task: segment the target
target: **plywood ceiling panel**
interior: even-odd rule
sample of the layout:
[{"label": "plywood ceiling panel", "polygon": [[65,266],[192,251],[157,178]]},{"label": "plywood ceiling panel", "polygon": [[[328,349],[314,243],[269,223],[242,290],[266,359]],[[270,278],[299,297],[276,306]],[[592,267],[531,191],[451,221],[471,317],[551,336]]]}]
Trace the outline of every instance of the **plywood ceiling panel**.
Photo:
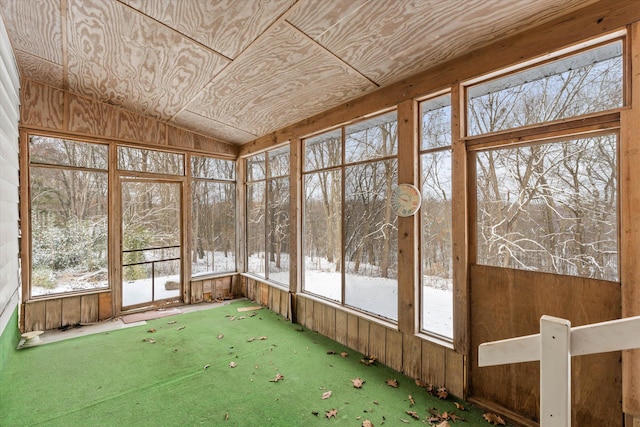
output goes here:
[{"label": "plywood ceiling panel", "polygon": [[[385,85],[487,44],[496,39],[545,21],[563,12],[567,12],[588,3],[582,0],[570,0],[559,2],[555,0],[521,1],[508,2],[508,8],[505,0],[453,0],[445,2],[406,0],[395,0],[392,7],[385,1],[370,1],[349,12],[348,19],[336,20],[333,1],[317,0],[303,3],[286,19],[306,34],[313,34],[316,41],[378,84]],[[326,29],[318,28],[318,22],[325,23]]]},{"label": "plywood ceiling panel", "polygon": [[288,10],[295,0],[246,1],[222,0],[196,0],[186,1],[164,0],[121,0],[121,1],[195,40],[228,57],[233,59],[273,23],[281,15]]},{"label": "plywood ceiling panel", "polygon": [[199,92],[229,61],[220,55],[205,48],[173,30],[156,22],[118,2],[106,2],[102,0],[68,0],[68,43],[69,55],[68,76],[70,89],[80,94],[127,109],[140,114],[167,120],[177,113],[185,103]]},{"label": "plywood ceiling panel", "polygon": [[534,1],[476,0],[80,0],[0,0],[0,13],[8,29],[22,78],[41,83],[171,124],[219,140],[241,144],[351,100],[363,94],[392,83],[474,49],[592,3],[597,0],[538,0]]},{"label": "plywood ceiling panel", "polygon": [[274,27],[220,74],[198,98],[187,107],[191,111],[198,111],[205,116],[245,130],[250,133],[261,135],[274,131],[286,125],[323,111],[326,107],[349,99],[376,88],[373,84],[288,24],[283,21]]}]

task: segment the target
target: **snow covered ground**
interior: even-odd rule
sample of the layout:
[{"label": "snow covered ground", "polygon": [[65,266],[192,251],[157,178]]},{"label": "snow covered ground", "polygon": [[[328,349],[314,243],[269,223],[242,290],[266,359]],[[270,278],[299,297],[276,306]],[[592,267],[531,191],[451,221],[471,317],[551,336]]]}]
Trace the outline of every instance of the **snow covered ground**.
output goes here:
[{"label": "snow covered ground", "polygon": [[165,285],[167,281],[180,282],[179,275],[171,275],[173,276],[155,277],[154,294],[152,299],[152,293],[151,278],[135,280],[123,281],[122,298],[122,305],[125,307],[137,304],[171,298],[180,298],[180,289],[172,290],[165,289]]}]

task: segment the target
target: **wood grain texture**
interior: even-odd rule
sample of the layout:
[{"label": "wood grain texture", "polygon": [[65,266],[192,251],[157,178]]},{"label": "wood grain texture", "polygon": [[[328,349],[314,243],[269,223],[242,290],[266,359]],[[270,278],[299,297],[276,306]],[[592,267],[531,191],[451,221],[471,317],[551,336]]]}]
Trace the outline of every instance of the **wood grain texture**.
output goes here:
[{"label": "wood grain texture", "polygon": [[62,299],[54,299],[45,301],[45,329],[48,330],[60,328],[62,325]]},{"label": "wood grain texture", "polygon": [[200,133],[222,141],[240,145],[255,139],[258,135],[246,132],[242,129],[230,126],[225,123],[211,119],[189,110],[183,110],[173,117],[172,123],[190,130],[191,131]]},{"label": "wood grain texture", "polygon": [[16,49],[14,52],[19,66],[20,74],[23,79],[28,79],[44,83],[51,86],[62,89],[64,86],[64,71],[62,66],[43,59],[31,53]]},{"label": "wood grain texture", "polygon": [[375,357],[377,361],[383,364],[386,364],[386,334],[387,330],[385,327],[378,324],[374,322],[369,322],[369,355]]},{"label": "wood grain texture", "polygon": [[112,298],[112,292],[103,292],[99,294],[98,311],[98,319],[101,321],[108,319],[114,316]]},{"label": "wood grain texture", "polygon": [[[545,314],[568,319],[575,326],[620,318],[620,288],[618,283],[549,274],[521,271],[474,265],[471,269],[471,350],[469,371],[470,385],[470,394],[493,402],[533,420],[538,419],[539,385],[539,363],[525,363],[495,367],[477,368],[477,348],[479,343],[531,334],[539,332],[539,318]],[[620,351],[605,354],[573,358],[572,393],[572,425],[604,424],[614,426],[621,426],[621,374]]]},{"label": "wood grain texture", "polygon": [[428,341],[422,341],[422,378],[426,383],[435,385],[436,386],[440,386],[445,384],[445,372],[446,368],[445,361],[445,349],[438,345]]},{"label": "wood grain texture", "polygon": [[422,379],[422,340],[416,336],[406,334],[403,336],[402,351],[402,356],[403,360],[402,365],[402,372],[409,377],[416,379]]},{"label": "wood grain texture", "polygon": [[62,32],[60,14],[60,0],[52,0],[14,1],[3,0],[1,4],[2,12],[14,49],[21,50],[48,62],[62,66],[63,49],[62,44]]},{"label": "wood grain texture", "polygon": [[63,130],[64,110],[64,92],[58,89],[28,80],[23,80],[20,94],[21,102],[21,125],[39,127],[56,130]]},{"label": "wood grain texture", "polygon": [[445,349],[445,380],[444,384],[451,394],[462,398],[462,397],[466,396],[465,371],[465,356],[450,349]]},{"label": "wood grain texture", "polygon": [[374,89],[374,85],[286,23],[279,23],[249,48],[212,81],[210,85],[186,108],[191,111],[199,111],[201,115],[257,135],[263,135],[325,110],[327,106],[342,102]]},{"label": "wood grain texture", "polygon": [[25,319],[24,332],[27,332],[40,330],[44,330],[46,325],[46,301],[38,301],[29,303],[24,305],[25,311]]},{"label": "wood grain texture", "polygon": [[335,341],[336,333],[336,311],[335,307],[326,304],[322,304],[322,330],[319,331],[326,336]]},{"label": "wood grain texture", "polygon": [[168,145],[176,148],[191,149],[199,151],[203,151],[212,154],[220,154],[225,156],[235,158],[239,149],[235,146],[213,138],[197,134],[171,125],[166,126],[167,135],[166,137]]},{"label": "wood grain texture", "polygon": [[358,325],[358,344],[356,348],[358,351],[365,355],[371,355],[370,341],[369,337],[370,329],[371,322],[363,318],[359,318]]},{"label": "wood grain texture", "polygon": [[348,345],[348,314],[344,311],[338,309],[335,312],[335,340],[340,343],[344,345]]},{"label": "wood grain texture", "polygon": [[176,114],[214,76],[228,64],[228,60],[153,20],[147,18],[121,3],[96,0],[68,0],[68,82],[71,91],[151,117],[168,120]]},{"label": "wood grain texture", "polygon": [[192,281],[190,282],[191,288],[191,295],[190,300],[192,304],[194,304],[202,302],[204,298],[203,293],[204,295],[203,288],[203,282],[201,281]]},{"label": "wood grain texture", "polygon": [[240,2],[228,0],[202,0],[187,2],[177,2],[169,0],[152,1],[136,0],[120,0],[132,7],[175,29],[181,33],[226,56],[233,59],[272,24],[283,13],[293,4],[296,0],[274,0],[266,2]]},{"label": "wood grain texture", "polygon": [[81,296],[74,296],[72,297],[67,297],[62,299],[62,326],[73,326],[79,324],[81,320]]},{"label": "wood grain texture", "polygon": [[[511,2],[508,7],[500,0],[457,0],[439,3],[398,0],[390,8],[387,2],[369,1],[345,19],[336,22],[325,15],[334,13],[334,2],[304,2],[295,10],[303,17],[299,20],[294,13],[288,19],[293,25],[305,32],[316,34],[315,40],[366,76],[381,86],[397,81],[468,51],[481,47],[495,40],[545,22],[559,14],[566,13],[584,5],[584,1],[543,0],[534,2]],[[326,23],[323,32],[318,26],[318,21]],[[519,16],[515,22],[512,16]]]},{"label": "wood grain texture", "polygon": [[359,318],[353,314],[349,313],[347,316],[347,346],[362,352],[359,348]]},{"label": "wood grain texture", "polygon": [[99,316],[99,294],[92,294],[90,295],[84,295],[80,297],[81,301],[80,314],[80,323],[85,324],[89,324],[98,322]]},{"label": "wood grain texture", "polygon": [[398,331],[390,329],[386,329],[385,359],[384,364],[399,372],[403,372],[403,334]]}]

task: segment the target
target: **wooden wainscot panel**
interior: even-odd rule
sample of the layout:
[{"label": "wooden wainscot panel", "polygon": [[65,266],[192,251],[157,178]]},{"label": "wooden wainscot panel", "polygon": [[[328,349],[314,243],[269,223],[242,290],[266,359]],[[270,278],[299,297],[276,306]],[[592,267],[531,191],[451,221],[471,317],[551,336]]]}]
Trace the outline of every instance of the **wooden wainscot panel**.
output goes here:
[{"label": "wooden wainscot panel", "polygon": [[385,363],[385,364],[393,369],[402,373],[403,367],[403,335],[401,332],[387,328],[386,333]]},{"label": "wooden wainscot panel", "polygon": [[359,318],[351,313],[347,313],[347,341],[346,345],[351,348],[356,350],[362,352],[359,348]]},{"label": "wooden wainscot panel", "polygon": [[290,297],[290,295],[288,291],[281,291],[280,296],[280,309],[279,313],[284,317],[291,320],[289,317]]},{"label": "wooden wainscot panel", "polygon": [[[575,277],[474,265],[470,268],[471,288],[471,351],[469,382],[471,396],[493,402],[519,414],[528,419],[537,421],[539,417],[539,363],[535,362],[483,368],[477,367],[477,346],[484,342],[539,333],[539,319],[543,314],[568,319],[573,327],[620,318],[621,312],[621,298],[620,285],[616,283]],[[621,388],[622,374],[621,375],[620,351],[572,358],[572,425],[605,425],[614,427],[622,425]]]},{"label": "wooden wainscot panel", "polygon": [[38,301],[36,302],[30,302],[25,305],[25,332],[40,330],[44,330],[46,323],[46,305],[45,301]]},{"label": "wooden wainscot panel", "polygon": [[296,322],[305,327],[306,327],[306,316],[305,318],[306,304],[307,300],[301,294],[296,294],[295,298],[296,302],[295,304],[296,314]]},{"label": "wooden wainscot panel", "polygon": [[104,292],[99,294],[99,319],[100,321],[108,319],[113,317],[113,313],[112,292]]},{"label": "wooden wainscot panel", "polygon": [[232,283],[233,279],[232,276],[228,276],[218,279],[216,282],[216,292],[219,288],[223,299],[224,298],[229,297],[233,296],[232,289],[233,288]]},{"label": "wooden wainscot panel", "polygon": [[48,330],[60,328],[62,324],[62,299],[53,299],[45,301],[45,311],[46,309],[45,318],[45,329]]},{"label": "wooden wainscot panel", "polygon": [[80,308],[81,308],[80,317],[80,324],[89,324],[98,322],[99,312],[99,294],[93,294],[91,295],[84,295],[80,297],[81,301]]},{"label": "wooden wainscot panel", "polygon": [[247,298],[257,302],[259,300],[256,295],[256,289],[254,281],[243,276],[242,279],[245,283],[246,288],[246,292]]},{"label": "wooden wainscot panel", "polygon": [[370,322],[369,331],[369,355],[376,358],[377,361],[383,364],[386,364],[386,335],[387,329],[383,326],[379,325],[374,322]]},{"label": "wooden wainscot panel", "polygon": [[445,349],[445,381],[444,383],[450,393],[461,398],[464,398],[466,393],[464,379],[465,359],[463,355],[450,349]]},{"label": "wooden wainscot panel", "polygon": [[344,345],[348,345],[348,341],[347,337],[348,335],[347,326],[348,328],[347,319],[347,313],[341,310],[336,310],[335,315],[335,340],[340,343]]},{"label": "wooden wainscot panel", "polygon": [[199,280],[201,281],[191,281],[191,303],[199,303],[203,301],[203,281]]},{"label": "wooden wainscot panel", "polygon": [[370,332],[370,326],[371,322],[367,320],[362,318],[358,318],[358,343],[356,349],[360,352],[365,355],[371,355],[370,342],[369,336]]},{"label": "wooden wainscot panel", "polygon": [[270,309],[276,313],[280,314],[280,300],[281,300],[280,296],[281,290],[277,288],[273,287],[270,286],[269,289],[270,293],[269,304]]},{"label": "wooden wainscot panel", "polygon": [[402,354],[403,360],[402,364],[403,368],[402,372],[408,376],[415,379],[421,379],[422,375],[422,339],[414,335],[405,334],[403,338],[403,345]]},{"label": "wooden wainscot panel", "polygon": [[64,92],[58,89],[28,80],[22,81],[21,96],[21,125],[45,128],[56,130],[63,130],[64,110]]},{"label": "wooden wainscot panel", "polygon": [[213,280],[211,279],[206,279],[202,281],[202,285],[203,299],[206,301],[211,301],[214,297],[214,289]]},{"label": "wooden wainscot panel", "polygon": [[315,305],[315,301],[314,301],[310,299],[306,299],[305,306],[304,317],[304,321],[305,325],[308,329],[315,330],[314,317]]},{"label": "wooden wainscot panel", "polygon": [[446,367],[445,363],[445,348],[429,341],[422,341],[422,380],[427,383],[437,386],[441,386],[445,384],[445,371]]},{"label": "wooden wainscot panel", "polygon": [[269,290],[270,286],[265,283],[257,282],[259,283],[260,293],[260,301],[261,305],[268,307],[269,305]]},{"label": "wooden wainscot panel", "polygon": [[335,307],[323,304],[322,315],[323,319],[322,322],[323,328],[320,332],[331,339],[335,340],[336,332],[336,309]]},{"label": "wooden wainscot panel", "polygon": [[324,304],[317,301],[314,301],[312,314],[312,318],[313,330],[321,333],[324,329],[324,315],[323,317]]},{"label": "wooden wainscot panel", "polygon": [[230,277],[231,295],[234,296],[246,296],[247,294],[246,282],[242,276],[236,274]]},{"label": "wooden wainscot panel", "polygon": [[62,326],[71,326],[79,324],[81,319],[81,296],[76,296],[74,297],[67,297],[62,299]]}]

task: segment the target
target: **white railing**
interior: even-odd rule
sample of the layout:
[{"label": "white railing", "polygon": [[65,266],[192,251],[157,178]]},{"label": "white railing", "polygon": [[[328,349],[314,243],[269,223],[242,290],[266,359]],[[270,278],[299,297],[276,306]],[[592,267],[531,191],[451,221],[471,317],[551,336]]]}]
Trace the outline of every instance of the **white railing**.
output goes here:
[{"label": "white railing", "polygon": [[572,328],[569,320],[544,315],[540,320],[540,334],[484,343],[478,347],[478,367],[536,361],[540,361],[540,427],[571,427],[571,357],[576,356],[640,348],[640,316],[586,325]]}]

